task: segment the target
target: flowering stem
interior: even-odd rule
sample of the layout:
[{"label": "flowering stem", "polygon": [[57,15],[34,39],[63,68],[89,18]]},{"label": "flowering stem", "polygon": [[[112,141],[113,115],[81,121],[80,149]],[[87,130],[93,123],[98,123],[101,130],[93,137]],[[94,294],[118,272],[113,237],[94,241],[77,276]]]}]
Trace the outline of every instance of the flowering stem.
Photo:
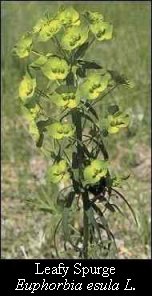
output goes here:
[{"label": "flowering stem", "polygon": [[[74,109],[72,113],[72,121],[76,128],[76,132],[77,148],[77,154],[79,173],[79,180],[82,180],[83,178],[83,174],[82,167],[84,160],[84,153],[82,145],[81,146],[82,140],[82,122],[81,113],[76,109]],[[88,240],[89,236],[88,221],[87,208],[88,210],[88,193],[89,192],[85,191],[82,193],[83,209],[83,258],[86,259],[88,258]]]}]

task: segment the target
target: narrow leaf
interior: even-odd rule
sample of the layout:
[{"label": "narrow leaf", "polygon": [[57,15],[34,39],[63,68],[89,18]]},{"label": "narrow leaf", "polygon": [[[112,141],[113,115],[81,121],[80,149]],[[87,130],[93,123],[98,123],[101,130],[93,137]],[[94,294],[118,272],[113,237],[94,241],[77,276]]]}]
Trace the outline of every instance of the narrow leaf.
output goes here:
[{"label": "narrow leaf", "polygon": [[85,42],[87,43],[82,44],[77,50],[74,55],[74,59],[76,60],[80,57],[82,57],[86,54],[85,53],[89,46],[89,42]]},{"label": "narrow leaf", "polygon": [[112,192],[113,191],[121,198],[122,198],[127,205],[131,212],[137,225],[138,225],[138,224],[134,211],[131,206],[123,195],[123,194],[116,190],[117,189],[112,188]]},{"label": "narrow leaf", "polygon": [[85,103],[84,101],[84,104],[88,111],[89,110],[92,114],[93,115],[94,115],[97,120],[99,119],[97,114],[95,110],[91,105],[90,103],[86,101]]},{"label": "narrow leaf", "polygon": [[82,65],[83,65],[84,68],[89,69],[102,69],[103,67],[98,64],[94,62],[78,60],[78,62]]}]

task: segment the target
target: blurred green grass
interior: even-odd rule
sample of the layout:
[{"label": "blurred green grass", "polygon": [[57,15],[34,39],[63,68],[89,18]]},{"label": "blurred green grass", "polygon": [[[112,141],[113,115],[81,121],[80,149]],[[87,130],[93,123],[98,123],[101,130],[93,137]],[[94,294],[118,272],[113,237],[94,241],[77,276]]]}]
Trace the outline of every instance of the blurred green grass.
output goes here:
[{"label": "blurred green grass", "polygon": [[[12,55],[12,49],[17,40],[21,37],[23,33],[31,29],[36,22],[47,10],[53,14],[64,1],[30,1],[26,2],[18,1],[4,1],[2,5],[2,89],[3,93],[2,106],[2,136],[3,140],[2,149],[2,156],[4,167],[3,179],[4,184],[3,188],[4,216],[4,238],[2,248],[4,257],[21,257],[24,255],[18,251],[21,245],[27,243],[27,247],[29,251],[29,256],[36,256],[41,257],[45,256],[41,248],[35,254],[34,249],[30,249],[34,236],[37,236],[37,228],[31,225],[38,219],[43,220],[43,214],[34,214],[30,217],[30,210],[24,201],[29,196],[38,195],[33,176],[29,168],[31,160],[36,157],[41,157],[38,150],[34,146],[31,138],[24,127],[24,120],[21,115],[18,103],[18,85],[25,68],[25,63],[20,62],[20,60]],[[121,160],[117,163],[115,160],[118,154],[118,146],[120,146],[124,165],[126,170],[132,169],[135,156],[138,158],[138,148],[143,144],[149,147],[150,139],[150,5],[149,1],[134,2],[116,1],[100,2],[91,2],[81,3],[77,1],[70,2],[79,11],[87,9],[100,12],[104,15],[106,20],[112,22],[114,27],[114,37],[111,41],[103,43],[95,43],[87,54],[87,58],[95,60],[105,67],[113,69],[125,74],[129,79],[134,81],[135,85],[134,89],[120,88],[105,98],[105,102],[119,102],[122,109],[126,109],[132,114],[132,122],[129,132],[110,139],[106,140],[110,153],[113,157],[116,168],[121,168]],[[146,247],[149,243],[149,233],[150,229],[149,212],[150,203],[149,186],[149,179],[144,183],[135,175],[130,182],[129,194],[131,201],[140,217],[140,227],[137,231],[134,227],[130,235],[129,225],[125,233],[125,224],[120,217],[122,237],[125,235],[126,242],[132,251],[132,257],[148,256]],[[15,216],[23,214],[28,216],[28,223],[13,237],[12,230],[21,222],[15,222]],[[9,208],[10,200],[16,204],[15,209]],[[49,51],[51,48],[49,42],[44,49]],[[49,222],[49,217],[45,218],[46,226]],[[142,196],[140,199],[140,206],[137,200],[138,196]],[[139,247],[139,252],[135,255],[137,251],[135,244]],[[43,222],[39,228],[43,229]],[[142,234],[142,240],[140,238],[140,230]],[[132,236],[131,243],[128,236]],[[145,211],[140,211],[143,206]],[[124,148],[128,149],[125,154]],[[7,220],[10,225],[8,228],[7,224]],[[143,238],[146,237],[146,244]],[[21,205],[18,204],[21,199]],[[46,253],[50,252],[46,249]],[[134,147],[137,147],[136,152]]]}]

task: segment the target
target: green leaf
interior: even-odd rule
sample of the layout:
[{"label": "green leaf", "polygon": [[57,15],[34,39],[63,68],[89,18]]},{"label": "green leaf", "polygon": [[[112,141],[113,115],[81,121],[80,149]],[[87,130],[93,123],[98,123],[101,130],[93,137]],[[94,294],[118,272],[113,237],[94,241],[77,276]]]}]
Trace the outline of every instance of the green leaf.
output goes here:
[{"label": "green leaf", "polygon": [[112,115],[119,111],[119,106],[117,105],[111,105],[109,106],[108,107],[108,112]]},{"label": "green leaf", "polygon": [[39,139],[39,135],[40,137],[39,131],[35,122],[34,121],[30,121],[29,124],[29,132],[34,140],[37,142]]},{"label": "green leaf", "polygon": [[58,57],[50,57],[47,61],[41,68],[41,69],[43,73],[48,79],[53,80],[62,80],[66,78],[68,74],[69,70],[69,67],[66,61],[65,60]]},{"label": "green leaf", "polygon": [[103,160],[101,160],[95,159],[97,160],[93,160],[90,165],[85,168],[84,171],[84,178],[86,182],[86,184],[93,184],[98,182],[101,178],[101,177],[106,176],[107,172],[107,162]]},{"label": "green leaf", "polygon": [[39,103],[39,99],[38,96],[34,95],[34,96],[28,99],[24,104],[24,105],[27,109],[31,109],[36,107],[36,105],[39,106],[37,104]]},{"label": "green leaf", "polygon": [[110,70],[107,71],[111,74],[113,80],[118,84],[120,84],[128,86],[129,88],[133,88],[134,87],[134,83],[132,81],[128,80],[126,76],[124,74],[120,74],[116,71]]},{"label": "green leaf", "polygon": [[91,115],[95,115],[93,116],[98,120],[99,120],[98,116],[95,110],[88,101],[84,102],[83,102],[85,106],[87,109],[88,110],[93,114]]},{"label": "green leaf", "polygon": [[47,212],[51,214],[55,214],[54,210],[50,207],[41,207],[38,209],[44,212]]},{"label": "green leaf", "polygon": [[57,18],[63,25],[70,26],[79,26],[80,24],[79,13],[72,7],[68,7],[62,6],[59,10],[58,15],[57,13]]},{"label": "green leaf", "polygon": [[82,26],[76,27],[76,26],[74,27],[69,27],[66,31],[62,37],[61,42],[62,47],[67,50],[70,51],[71,51],[76,48],[82,45],[87,40],[88,36],[88,29],[86,27]]},{"label": "green leaf", "polygon": [[125,84],[126,85],[130,88],[134,88],[135,87],[135,83],[133,81],[126,79]]},{"label": "green leaf", "polygon": [[100,209],[96,204],[93,204],[92,206],[93,208],[99,216],[101,221],[101,223],[107,234],[107,236],[110,242],[108,245],[108,248],[110,248],[111,240],[113,239],[114,241],[114,237],[112,233],[109,228],[108,223],[105,217],[104,216],[104,215]]},{"label": "green leaf", "polygon": [[60,161],[56,164],[55,164],[50,167],[49,168],[47,172],[48,180],[53,183],[57,183],[61,181],[62,180],[64,181],[69,179],[69,176],[67,164],[65,160],[62,160]]},{"label": "green leaf", "polygon": [[33,43],[31,34],[29,33],[25,33],[27,34],[23,35],[16,45],[13,50],[20,58],[24,58],[28,56],[29,56],[30,53],[32,48]]},{"label": "green leaf", "polygon": [[105,208],[107,208],[110,212],[114,213],[115,211],[115,209],[113,205],[108,202],[108,203],[105,204]]},{"label": "green leaf", "polygon": [[39,148],[41,148],[43,144],[44,136],[44,134],[43,133],[39,133],[39,138],[36,143],[36,146]]},{"label": "green leaf", "polygon": [[67,208],[71,208],[73,201],[74,201],[75,193],[76,192],[73,191],[69,192],[69,193],[66,199],[65,203],[65,207]]},{"label": "green leaf", "polygon": [[63,230],[64,240],[65,242],[69,241],[70,237],[69,226],[69,209],[65,207],[64,207],[62,216],[62,220]]},{"label": "green leaf", "polygon": [[78,67],[76,71],[76,75],[80,77],[81,78],[87,77],[86,76],[86,69],[85,68],[81,66],[82,67]]},{"label": "green leaf", "polygon": [[103,67],[98,64],[94,62],[78,60],[79,63],[86,69],[102,69]]},{"label": "green leaf", "polygon": [[30,64],[30,67],[36,68],[40,68],[42,66],[47,62],[48,58],[47,56],[41,55],[40,57]]},{"label": "green leaf", "polygon": [[85,42],[87,43],[82,44],[76,51],[74,55],[74,59],[77,60],[79,58],[84,56],[86,51],[87,50],[89,46],[89,42]]},{"label": "green leaf", "polygon": [[113,188],[112,187],[112,191],[116,193],[116,196],[121,198],[127,205],[131,212],[137,225],[138,225],[138,224],[135,213],[133,209],[122,193],[121,193],[115,189]]},{"label": "green leaf", "polygon": [[112,79],[118,84],[125,84],[125,80],[126,82],[125,77],[125,76],[120,74],[116,71],[110,70],[107,71],[111,74]]},{"label": "green leaf", "polygon": [[72,124],[66,123],[62,123],[62,124],[58,122],[52,124],[48,127],[47,128],[48,134],[55,139],[59,139],[58,140],[65,138],[63,137],[70,137],[74,134],[75,130],[75,128]]},{"label": "green leaf", "polygon": [[95,123],[93,119],[87,114],[83,112],[84,113],[81,113],[82,118],[83,117],[94,124],[95,126]]},{"label": "green leaf", "polygon": [[23,79],[20,84],[19,87],[19,96],[24,103],[28,102],[27,101],[27,98],[31,98],[33,95],[35,91],[36,85],[36,80],[35,78],[31,78],[31,77],[28,72],[27,72],[23,78]]},{"label": "green leaf", "polygon": [[98,236],[101,242],[101,237],[100,228],[97,222],[96,223],[96,219],[95,219],[92,207],[91,207],[87,210],[87,214],[89,219],[89,225],[90,223],[93,227],[94,231],[93,231],[94,233],[96,229],[96,232],[97,230]]},{"label": "green leaf", "polygon": [[123,181],[127,180],[128,179],[130,175],[124,176],[120,175],[116,175],[118,176],[113,177],[111,181],[112,181],[112,182],[111,186],[114,187],[120,187],[122,185]]},{"label": "green leaf", "polygon": [[53,119],[49,118],[45,120],[41,120],[37,122],[37,125],[40,132],[43,132],[47,126],[49,126],[52,122],[52,120]]},{"label": "green leaf", "polygon": [[74,85],[74,76],[73,72],[69,72],[69,73],[66,78],[66,82],[68,86],[70,85]]}]

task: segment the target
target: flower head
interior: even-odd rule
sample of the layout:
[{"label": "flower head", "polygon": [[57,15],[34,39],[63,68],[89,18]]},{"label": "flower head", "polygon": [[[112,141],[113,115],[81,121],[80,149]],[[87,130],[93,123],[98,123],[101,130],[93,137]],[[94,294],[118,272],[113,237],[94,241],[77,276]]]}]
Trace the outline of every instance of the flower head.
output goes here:
[{"label": "flower head", "polygon": [[95,159],[97,160],[93,160],[90,165],[85,168],[84,171],[84,178],[87,184],[91,184],[91,183],[93,184],[98,182],[101,178],[102,177],[106,176],[107,172],[107,162],[103,160],[101,160]]},{"label": "flower head", "polygon": [[80,85],[79,89],[81,96],[82,96],[87,99],[92,100],[94,100],[99,97],[100,94],[106,89],[111,78],[111,75],[108,73],[102,76],[100,73],[93,73],[89,74],[84,82]]},{"label": "flower head", "polygon": [[42,19],[41,18],[35,26],[34,26],[33,30],[33,34],[38,33],[38,41],[45,42],[49,40],[51,38],[58,33],[61,28],[61,23],[58,19],[54,18],[50,19],[46,18]]},{"label": "flower head", "polygon": [[90,24],[94,24],[98,22],[103,21],[103,15],[100,13],[96,12],[86,11],[85,14],[84,14]]},{"label": "flower head", "polygon": [[73,7],[69,7],[67,8],[63,6],[60,9],[58,14],[57,15],[57,20],[58,18],[63,25],[72,26],[79,26],[80,24],[79,14]]},{"label": "flower head", "polygon": [[53,183],[57,183],[61,181],[62,180],[66,181],[65,180],[69,179],[68,167],[66,161],[64,160],[59,161],[57,164],[55,164],[49,168],[47,173],[48,175],[48,179]]},{"label": "flower head", "polygon": [[42,65],[41,69],[43,73],[48,79],[53,80],[61,80],[65,79],[69,71],[69,67],[66,61],[65,60],[58,57],[57,57],[51,56],[53,57],[49,57],[49,58],[46,62],[46,63]]},{"label": "flower head", "polygon": [[25,33],[27,34],[23,35],[14,48],[14,52],[21,58],[25,58],[25,57],[29,56],[30,52],[32,48],[32,44],[33,44],[32,38],[30,33]]},{"label": "flower head", "polygon": [[75,129],[73,125],[68,123],[63,123],[57,122],[52,124],[46,129],[48,130],[48,134],[55,139],[61,140],[62,139],[66,137],[69,137],[73,135],[75,131]]},{"label": "flower head", "polygon": [[100,41],[107,40],[111,39],[112,37],[113,27],[110,23],[101,21],[102,22],[98,22],[94,24],[92,24],[90,25],[90,29],[93,33],[95,35],[96,39]]},{"label": "flower head", "polygon": [[67,50],[70,51],[80,46],[87,40],[88,36],[88,28],[87,28],[83,26],[77,26],[79,27],[72,26],[74,27],[69,27],[64,34],[61,40],[62,47]]},{"label": "flower head", "polygon": [[129,115],[119,111],[117,112],[116,113],[112,115],[108,115],[106,122],[107,128],[108,133],[113,134],[119,132],[120,129],[128,126],[129,124]]},{"label": "flower head", "polygon": [[20,84],[19,87],[19,96],[23,102],[27,102],[26,101],[27,98],[31,98],[33,96],[36,86],[36,79],[31,77],[28,72],[27,72],[23,78],[23,79]]},{"label": "flower head", "polygon": [[67,86],[60,86],[60,87],[56,89],[55,93],[51,96],[52,101],[58,106],[61,107],[66,107],[71,109],[76,107],[79,103],[80,102],[80,98],[76,92],[76,88],[75,87]]}]

